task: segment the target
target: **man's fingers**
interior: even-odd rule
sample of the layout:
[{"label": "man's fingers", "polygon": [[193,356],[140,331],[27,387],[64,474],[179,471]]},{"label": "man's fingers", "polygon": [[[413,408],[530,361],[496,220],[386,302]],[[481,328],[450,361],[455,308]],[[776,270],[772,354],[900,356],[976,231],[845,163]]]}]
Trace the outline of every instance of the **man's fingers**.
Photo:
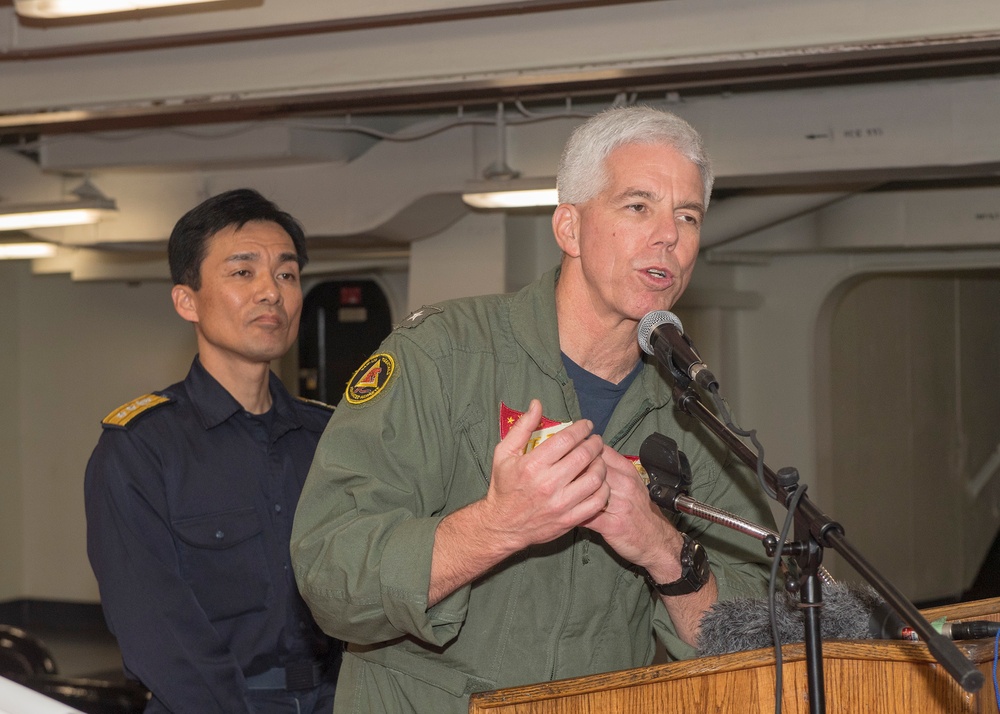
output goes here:
[{"label": "man's fingers", "polygon": [[540,401],[536,399],[532,399],[527,410],[511,427],[507,434],[500,443],[511,455],[522,454],[530,441],[531,435],[542,418],[542,409]]},{"label": "man's fingers", "polygon": [[[573,423],[562,425],[563,429],[545,434],[539,443],[532,445],[533,458],[537,459],[541,464],[550,465],[554,464],[574,450],[590,436],[593,428],[592,422],[584,419]],[[542,415],[542,407],[538,400],[534,399],[530,402],[528,410],[513,424],[501,443],[508,452],[513,455],[523,454],[531,443],[533,434],[538,430]],[[589,461],[597,456],[600,451],[601,443],[596,442],[586,448],[588,456],[579,458],[579,468],[583,469]]]}]

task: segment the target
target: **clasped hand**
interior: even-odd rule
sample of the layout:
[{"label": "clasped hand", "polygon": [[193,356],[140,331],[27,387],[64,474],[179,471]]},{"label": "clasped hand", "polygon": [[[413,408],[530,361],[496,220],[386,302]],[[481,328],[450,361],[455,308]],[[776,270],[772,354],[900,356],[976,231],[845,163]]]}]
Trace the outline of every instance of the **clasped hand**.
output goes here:
[{"label": "clasped hand", "polygon": [[485,500],[494,519],[494,526],[509,538],[509,547],[513,550],[551,541],[577,526],[584,526],[601,534],[609,545],[624,558],[638,565],[643,565],[644,556],[660,553],[675,539],[679,544],[680,536],[651,500],[632,462],[603,443],[602,437],[592,433],[593,424],[588,420],[580,420],[561,430],[527,453],[525,448],[542,416],[542,408],[539,400],[532,400],[528,409],[495,448],[490,487]]}]

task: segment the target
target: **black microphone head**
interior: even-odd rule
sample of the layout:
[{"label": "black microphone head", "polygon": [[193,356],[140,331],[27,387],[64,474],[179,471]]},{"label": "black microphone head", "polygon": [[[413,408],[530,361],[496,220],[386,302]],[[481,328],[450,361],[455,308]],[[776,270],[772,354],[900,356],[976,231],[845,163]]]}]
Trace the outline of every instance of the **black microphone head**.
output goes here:
[{"label": "black microphone head", "polygon": [[662,310],[657,311],[651,311],[644,316],[640,322],[638,328],[638,341],[642,350],[648,354],[653,355],[655,354],[651,341],[651,337],[654,330],[658,327],[667,323],[672,324],[683,335],[683,327],[681,322],[677,316],[670,311]]},{"label": "black microphone head", "polygon": [[[774,646],[767,601],[763,598],[739,598],[715,603],[703,617],[698,642],[699,656],[712,656]],[[883,600],[869,585],[839,584],[822,586],[823,606],[821,613],[821,632],[824,639],[872,639],[870,624],[873,611]],[[798,602],[782,590],[776,594],[776,617],[778,634],[782,644],[804,641],[804,619]]]}]

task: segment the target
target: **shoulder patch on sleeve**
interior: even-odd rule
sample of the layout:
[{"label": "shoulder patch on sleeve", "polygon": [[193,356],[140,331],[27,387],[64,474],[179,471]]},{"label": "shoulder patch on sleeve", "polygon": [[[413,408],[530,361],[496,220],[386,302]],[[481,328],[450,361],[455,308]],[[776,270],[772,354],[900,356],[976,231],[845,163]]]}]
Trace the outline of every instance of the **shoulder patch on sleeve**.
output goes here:
[{"label": "shoulder patch on sleeve", "polygon": [[348,382],[345,392],[345,398],[350,404],[357,405],[363,404],[373,399],[388,386],[396,370],[395,362],[391,355],[383,352],[370,357],[361,365]]},{"label": "shoulder patch on sleeve", "polygon": [[442,313],[443,309],[436,306],[426,306],[426,305],[414,311],[397,326],[397,328],[413,328],[420,324],[431,315]]},{"label": "shoulder patch on sleeve", "polygon": [[125,404],[109,413],[102,421],[102,425],[106,428],[127,428],[130,423],[139,416],[157,407],[172,401],[169,397],[152,393],[144,395]]},{"label": "shoulder patch on sleeve", "polygon": [[335,409],[335,406],[322,401],[310,399],[302,396],[295,397],[301,403],[319,408],[332,413]]}]

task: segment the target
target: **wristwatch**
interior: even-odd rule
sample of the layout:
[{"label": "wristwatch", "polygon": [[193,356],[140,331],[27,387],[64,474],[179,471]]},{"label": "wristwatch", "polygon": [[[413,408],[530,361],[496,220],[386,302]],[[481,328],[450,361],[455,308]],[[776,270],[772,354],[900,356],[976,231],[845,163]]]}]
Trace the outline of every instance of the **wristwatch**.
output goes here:
[{"label": "wristwatch", "polygon": [[674,581],[664,584],[657,584],[647,571],[646,579],[653,588],[662,595],[669,596],[676,596],[688,594],[699,591],[709,579],[710,571],[707,554],[703,546],[686,534],[682,533],[683,544],[680,553],[680,561],[682,568],[681,577]]}]

